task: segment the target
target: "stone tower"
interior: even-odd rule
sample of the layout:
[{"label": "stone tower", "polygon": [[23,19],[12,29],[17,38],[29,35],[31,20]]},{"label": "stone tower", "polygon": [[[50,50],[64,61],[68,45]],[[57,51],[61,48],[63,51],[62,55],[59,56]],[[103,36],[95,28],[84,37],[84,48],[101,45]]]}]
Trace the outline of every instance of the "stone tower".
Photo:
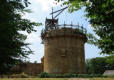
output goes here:
[{"label": "stone tower", "polygon": [[[44,55],[44,72],[51,73],[61,74],[68,73],[82,74],[86,72],[85,69],[85,56],[84,45],[87,40],[87,38],[85,34],[86,34],[86,30],[82,27],[81,27],[78,25],[74,25],[70,24],[70,25],[65,24],[61,25],[58,25],[58,20],[56,19],[46,19],[45,27],[44,31],[43,29],[41,35],[44,45],[45,52]],[[65,26],[67,26],[72,26],[69,28]]]}]

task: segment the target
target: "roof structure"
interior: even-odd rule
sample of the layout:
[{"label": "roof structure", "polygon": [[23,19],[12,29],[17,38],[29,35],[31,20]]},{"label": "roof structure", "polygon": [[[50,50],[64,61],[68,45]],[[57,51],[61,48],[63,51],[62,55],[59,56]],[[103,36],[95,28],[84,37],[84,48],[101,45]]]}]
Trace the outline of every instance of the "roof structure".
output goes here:
[{"label": "roof structure", "polygon": [[108,75],[109,76],[114,75],[114,70],[107,70],[102,74],[104,75]]}]

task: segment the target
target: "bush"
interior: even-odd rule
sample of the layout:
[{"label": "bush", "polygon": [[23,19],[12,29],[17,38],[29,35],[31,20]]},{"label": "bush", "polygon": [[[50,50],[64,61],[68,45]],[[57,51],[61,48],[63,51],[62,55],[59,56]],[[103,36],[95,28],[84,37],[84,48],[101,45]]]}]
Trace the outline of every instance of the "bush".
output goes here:
[{"label": "bush", "polygon": [[67,73],[63,75],[65,79],[66,78],[69,78],[74,77],[74,74],[70,73]]},{"label": "bush", "polygon": [[49,74],[45,72],[42,73],[37,76],[40,78],[87,78],[100,77],[106,77],[108,76],[104,76],[101,74],[74,74],[70,73],[62,74]]},{"label": "bush", "polygon": [[29,76],[23,72],[23,73],[20,74],[21,78],[28,78]]},{"label": "bush", "polygon": [[39,76],[37,77],[42,78],[49,78],[49,74],[45,72],[43,72],[37,75]]},{"label": "bush", "polygon": [[78,75],[74,77],[84,78],[88,78],[90,76],[87,74],[76,74]]},{"label": "bush", "polygon": [[110,77],[113,77],[114,79],[114,74]]},{"label": "bush", "polygon": [[104,75],[102,76],[107,77],[114,78],[114,75]]},{"label": "bush", "polygon": [[23,72],[24,73],[18,74],[12,74],[11,77],[14,78],[28,78],[29,76]]}]

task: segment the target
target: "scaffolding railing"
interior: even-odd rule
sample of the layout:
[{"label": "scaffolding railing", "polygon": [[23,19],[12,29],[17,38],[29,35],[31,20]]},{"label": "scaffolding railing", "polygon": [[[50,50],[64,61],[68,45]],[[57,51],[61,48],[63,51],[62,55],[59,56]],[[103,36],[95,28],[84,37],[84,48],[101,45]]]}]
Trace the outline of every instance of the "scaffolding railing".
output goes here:
[{"label": "scaffolding railing", "polygon": [[54,30],[59,30],[65,28],[70,28],[76,30],[77,30],[81,33],[85,34],[86,36],[87,32],[86,28],[85,28],[82,26],[69,24],[60,24],[62,25],[57,25],[57,27],[52,29],[46,30],[47,29],[42,29],[41,34],[42,35]]}]

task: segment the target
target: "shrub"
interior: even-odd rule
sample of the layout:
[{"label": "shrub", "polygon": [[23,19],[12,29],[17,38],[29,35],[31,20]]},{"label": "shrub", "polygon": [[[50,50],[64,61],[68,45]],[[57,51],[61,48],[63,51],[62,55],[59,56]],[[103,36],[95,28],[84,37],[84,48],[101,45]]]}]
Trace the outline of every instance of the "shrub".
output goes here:
[{"label": "shrub", "polygon": [[12,74],[11,77],[14,78],[28,78],[29,76],[23,72],[24,73],[18,74]]},{"label": "shrub", "polygon": [[23,78],[28,78],[29,76],[23,72],[23,73],[20,74],[20,77]]},{"label": "shrub", "polygon": [[90,76],[87,74],[76,74],[78,75],[74,77],[79,77],[80,79],[80,77],[84,78],[88,78]]},{"label": "shrub", "polygon": [[63,75],[65,79],[66,78],[70,78],[75,76],[71,73],[67,73]]},{"label": "shrub", "polygon": [[45,72],[43,72],[37,75],[39,76],[37,77],[42,78],[49,78],[49,74]]},{"label": "shrub", "polygon": [[111,75],[107,74],[103,74],[103,77],[110,77],[114,78],[114,74],[109,74]]},{"label": "shrub", "polygon": [[62,74],[49,74],[45,72],[42,73],[37,76],[40,78],[87,78],[100,77],[106,77],[108,76],[104,76],[101,74],[74,74],[70,73]]},{"label": "shrub", "polygon": [[110,77],[113,77],[114,79],[114,74]]}]

